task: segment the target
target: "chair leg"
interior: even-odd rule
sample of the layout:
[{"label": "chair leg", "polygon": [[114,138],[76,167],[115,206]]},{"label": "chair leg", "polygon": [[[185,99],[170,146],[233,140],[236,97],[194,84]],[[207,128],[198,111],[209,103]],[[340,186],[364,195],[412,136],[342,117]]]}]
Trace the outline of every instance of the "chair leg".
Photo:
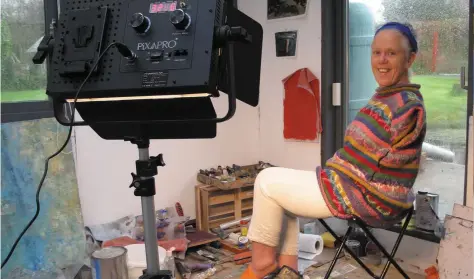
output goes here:
[{"label": "chair leg", "polygon": [[[408,225],[412,217],[413,212],[412,208],[408,213],[406,217],[406,219],[404,223],[397,239],[390,255],[392,259],[394,258],[403,237],[406,231]],[[390,261],[388,261],[385,266],[383,270],[381,275],[381,279],[383,279],[388,271],[390,265]],[[400,273],[406,278],[404,279],[409,279],[408,275],[402,270],[395,266]]]},{"label": "chair leg", "polygon": [[395,260],[394,257],[397,251],[402,238],[404,234],[410,219],[411,219],[412,211],[410,211],[407,217],[407,221],[404,224],[390,255],[386,250],[367,228],[363,222],[359,221],[357,222],[358,224],[370,239],[375,243],[385,256],[389,260],[385,266],[380,279],[384,279],[385,276],[388,271],[390,264],[393,264],[395,267],[405,279],[410,279],[409,277],[398,264]]},{"label": "chair leg", "polygon": [[[344,247],[344,245],[340,245],[340,246],[337,250],[335,255],[324,278],[325,279],[329,279],[330,276],[333,270],[341,252]],[[352,231],[352,229],[350,226],[347,230],[347,231],[342,240],[342,243],[345,243],[349,236]]]},{"label": "chair leg", "polygon": [[[371,270],[361,261],[359,257],[358,257],[349,249],[348,248],[345,243],[346,243],[347,238],[342,240],[338,237],[334,231],[330,228],[324,220],[320,219],[317,220],[325,227],[325,228],[335,239],[341,243],[341,246],[338,248],[340,249],[344,248],[346,252],[348,252],[357,263],[373,278],[380,278],[374,274],[372,270]],[[344,237],[347,235],[347,237],[348,237],[352,230],[352,229],[350,226]],[[337,253],[333,261],[335,262],[339,256],[340,251],[338,255]],[[326,275],[328,276],[329,273],[330,276],[330,272]]]}]

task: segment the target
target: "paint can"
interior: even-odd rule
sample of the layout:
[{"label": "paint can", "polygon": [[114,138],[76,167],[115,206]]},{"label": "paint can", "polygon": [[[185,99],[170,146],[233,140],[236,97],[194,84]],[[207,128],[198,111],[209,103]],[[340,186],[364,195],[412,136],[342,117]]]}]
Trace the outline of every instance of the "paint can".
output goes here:
[{"label": "paint can", "polygon": [[94,251],[91,256],[92,279],[129,279],[128,273],[127,258],[127,249],[123,247],[107,247],[99,250]]},{"label": "paint can", "polygon": [[245,248],[249,241],[248,237],[246,236],[239,236],[238,241],[238,247],[242,249],[243,248]]},{"label": "paint can", "polygon": [[415,220],[415,224],[417,228],[424,230],[430,231],[434,231],[436,229],[438,222],[438,213],[439,199],[439,195],[427,192],[419,191],[416,196]]}]

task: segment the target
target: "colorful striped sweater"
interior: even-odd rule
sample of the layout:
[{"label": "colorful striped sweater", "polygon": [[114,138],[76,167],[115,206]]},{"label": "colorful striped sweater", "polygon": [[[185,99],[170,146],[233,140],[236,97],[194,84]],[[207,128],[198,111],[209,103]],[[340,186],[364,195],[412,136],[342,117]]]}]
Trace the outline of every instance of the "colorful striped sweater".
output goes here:
[{"label": "colorful striped sweater", "polygon": [[407,84],[389,87],[378,88],[374,95],[369,101],[357,114],[355,118],[347,127],[343,146],[327,161],[325,166],[317,168],[318,181],[325,200],[333,215],[339,218],[347,219],[354,215],[359,217],[370,226],[377,227],[384,227],[392,225],[400,221],[405,215],[406,210],[412,206],[414,195],[412,189],[418,173],[422,147],[426,131],[426,115],[422,96],[419,90],[420,86],[415,84]]}]

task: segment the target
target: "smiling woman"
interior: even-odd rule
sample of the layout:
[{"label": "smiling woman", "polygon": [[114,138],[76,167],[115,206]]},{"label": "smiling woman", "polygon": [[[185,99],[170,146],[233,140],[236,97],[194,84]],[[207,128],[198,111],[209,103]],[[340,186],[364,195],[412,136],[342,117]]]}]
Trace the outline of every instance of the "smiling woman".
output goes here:
[{"label": "smiling woman", "polygon": [[[342,116],[349,123],[354,119],[356,112],[370,99],[372,88],[376,87],[376,75],[367,71],[372,53],[371,46],[375,39],[374,34],[377,26],[393,21],[410,23],[411,29],[415,30],[418,43],[416,58],[412,64],[409,77],[410,82],[420,85],[426,111],[427,130],[423,152],[424,172],[419,175],[414,186],[414,191],[426,191],[440,195],[438,215],[440,219],[451,213],[455,203],[462,204],[465,196],[466,134],[469,103],[472,103],[472,92],[463,87],[460,75],[463,67],[468,67],[470,39],[469,26],[469,6],[472,1],[458,0],[448,1],[440,0],[349,0],[348,15],[347,21],[351,23],[347,35],[348,59],[344,62],[347,67],[347,81],[343,78],[342,83],[349,86],[346,92],[347,103],[342,104],[342,111],[347,112],[347,117]],[[346,130],[346,125],[339,125],[338,130],[342,133]],[[429,146],[435,146],[438,151],[432,152]],[[451,154],[447,158],[441,154]],[[404,43],[410,43],[407,38]]]},{"label": "smiling woman", "polygon": [[[414,196],[412,189],[419,172],[422,147],[426,130],[426,116],[419,85],[410,83],[408,72],[416,56],[417,42],[408,26],[398,23],[389,23],[376,30],[372,46],[372,69],[379,86],[371,98],[358,112],[346,130],[343,145],[326,163],[312,171],[295,170],[286,168],[269,168],[263,171],[257,176],[254,186],[254,206],[248,237],[252,242],[252,263],[242,276],[241,279],[266,278],[274,278],[280,273],[297,273],[298,265],[298,217],[322,219],[333,217],[348,219],[356,216],[371,227],[389,227],[401,221],[413,206]],[[280,242],[281,229],[286,226],[282,238]]]}]

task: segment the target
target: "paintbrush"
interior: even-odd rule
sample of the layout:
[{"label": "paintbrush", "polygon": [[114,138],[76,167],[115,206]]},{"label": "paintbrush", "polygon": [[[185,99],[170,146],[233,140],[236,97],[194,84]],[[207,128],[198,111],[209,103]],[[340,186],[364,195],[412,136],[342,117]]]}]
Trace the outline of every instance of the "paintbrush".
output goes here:
[{"label": "paintbrush", "polygon": [[226,256],[233,256],[233,253],[229,252],[225,250],[219,249],[217,249],[208,245],[205,246],[201,248],[215,254],[218,254]]},{"label": "paintbrush", "polygon": [[179,261],[178,260],[175,264],[178,272],[181,276],[184,279],[188,279],[190,278],[192,273],[191,272],[184,264]]},{"label": "paintbrush", "polygon": [[195,258],[194,259],[199,261],[208,263],[212,263],[213,261],[210,260],[210,259],[200,255],[198,253],[194,252],[189,252],[187,256],[191,258]]}]

